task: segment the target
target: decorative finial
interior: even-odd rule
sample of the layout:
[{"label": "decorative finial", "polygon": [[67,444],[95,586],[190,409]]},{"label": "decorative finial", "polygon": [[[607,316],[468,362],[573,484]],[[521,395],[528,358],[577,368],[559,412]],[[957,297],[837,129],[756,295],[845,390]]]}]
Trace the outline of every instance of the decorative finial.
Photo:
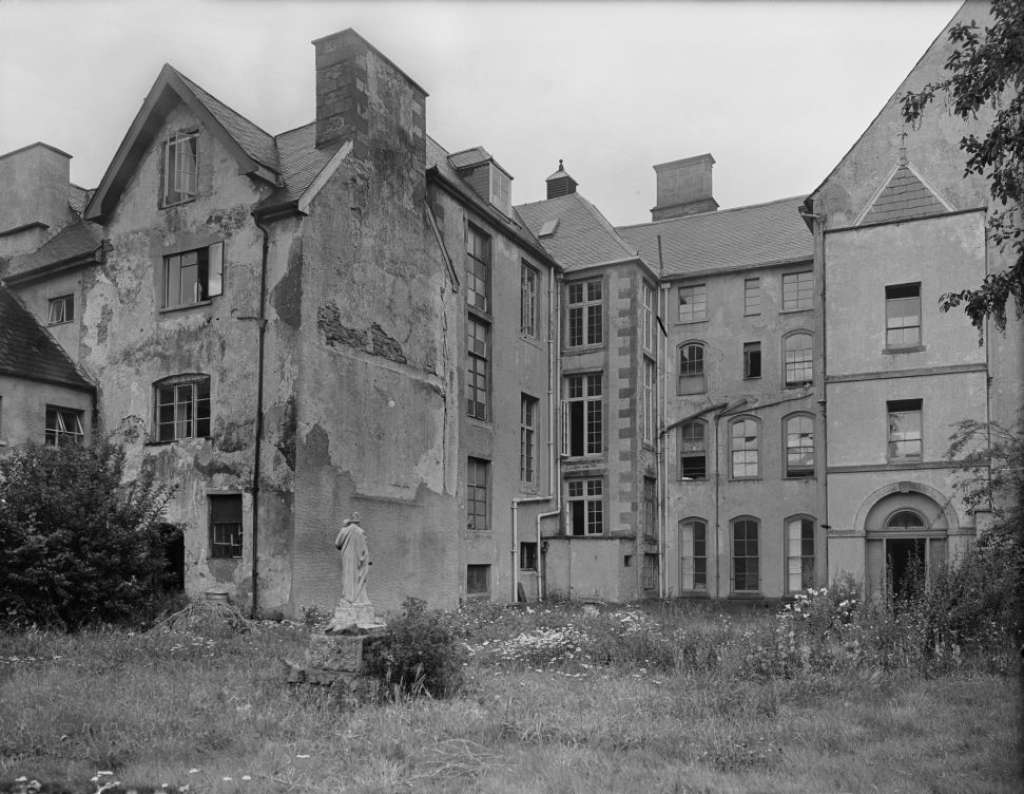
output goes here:
[{"label": "decorative finial", "polygon": [[560,157],[559,162],[558,170],[563,170],[563,158],[562,160]]},{"label": "decorative finial", "polygon": [[904,166],[908,164],[908,160],[906,146],[906,139],[908,135],[907,131],[905,130],[898,135],[901,139],[900,149],[899,164]]}]

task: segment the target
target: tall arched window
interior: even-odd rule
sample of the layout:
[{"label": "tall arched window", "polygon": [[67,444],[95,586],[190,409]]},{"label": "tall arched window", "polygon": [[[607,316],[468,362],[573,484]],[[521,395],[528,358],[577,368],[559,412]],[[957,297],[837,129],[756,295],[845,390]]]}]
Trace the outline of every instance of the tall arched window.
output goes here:
[{"label": "tall arched window", "polygon": [[700,420],[694,420],[683,424],[680,428],[679,437],[680,461],[680,478],[686,480],[702,480],[707,478],[707,456],[706,423]]},{"label": "tall arched window", "polygon": [[733,590],[737,592],[755,592],[759,590],[759,560],[758,537],[759,523],[756,518],[747,516],[734,519],[732,523],[732,562]]},{"label": "tall arched window", "polygon": [[707,522],[700,518],[687,518],[679,521],[680,575],[680,591],[702,591],[707,589]]},{"label": "tall arched window", "polygon": [[759,425],[756,419],[749,417],[743,417],[733,421],[730,426],[730,474],[733,479],[754,478],[759,477]]},{"label": "tall arched window", "polygon": [[785,453],[785,464],[784,469],[786,477],[812,477],[814,473],[814,427],[813,416],[809,414],[795,414],[784,419]]},{"label": "tall arched window", "polygon": [[699,342],[689,342],[679,346],[679,360],[678,393],[682,395],[706,392],[706,385],[704,364],[705,358],[705,346]]},{"label": "tall arched window", "polygon": [[810,333],[802,332],[795,332],[785,337],[783,341],[784,359],[784,381],[787,386],[799,385],[810,383],[813,379],[813,339]]},{"label": "tall arched window", "polygon": [[210,377],[204,374],[189,374],[165,378],[154,383],[155,435],[157,440],[163,442],[189,438],[209,437],[211,416]]}]

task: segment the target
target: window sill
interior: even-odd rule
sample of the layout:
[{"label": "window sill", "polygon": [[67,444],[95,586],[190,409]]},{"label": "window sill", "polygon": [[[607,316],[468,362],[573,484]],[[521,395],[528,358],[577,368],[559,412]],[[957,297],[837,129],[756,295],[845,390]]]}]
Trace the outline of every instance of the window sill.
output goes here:
[{"label": "window sill", "polygon": [[817,479],[813,473],[805,474],[788,474],[787,472],[783,479],[789,481],[795,481],[808,480],[806,481]]},{"label": "window sill", "polygon": [[812,312],[814,307],[806,307],[808,308],[790,309],[780,309],[778,314],[796,314],[808,312]]},{"label": "window sill", "polygon": [[923,345],[914,345],[916,346],[894,347],[887,347],[882,349],[882,355],[894,355],[910,353],[924,352],[927,348]]},{"label": "window sill", "polygon": [[[210,436],[198,436],[194,437],[177,438],[168,440],[148,440],[143,443],[143,447],[149,447],[166,446],[180,442],[199,441],[205,441],[210,439]],[[237,492],[229,492],[233,494]]]},{"label": "window sill", "polygon": [[759,474],[758,476],[738,477],[729,477],[728,480],[730,482],[755,482],[759,481],[763,478]]},{"label": "window sill", "polygon": [[685,321],[677,320],[672,323],[673,326],[694,326],[708,323],[710,318],[704,318],[702,319]]},{"label": "window sill", "polygon": [[735,591],[729,594],[727,598],[730,600],[735,600],[739,601],[748,600],[754,601],[763,600],[764,597],[760,590],[754,591]]},{"label": "window sill", "polygon": [[157,312],[161,314],[169,314],[199,307],[203,307],[212,305],[212,299],[206,299],[208,300],[200,301],[195,303],[161,308]]},{"label": "window sill", "polygon": [[574,346],[566,345],[563,346],[563,352],[568,354],[589,352],[594,351],[601,351],[604,347],[604,342],[598,342]]},{"label": "window sill", "polygon": [[179,207],[196,201],[199,195],[195,195],[175,202],[165,202],[161,200],[158,205],[158,209],[162,210],[172,208]]},{"label": "window sill", "polygon": [[787,383],[783,387],[788,390],[792,390],[805,389],[813,387],[813,381],[801,381],[803,382]]},{"label": "window sill", "polygon": [[69,325],[73,323],[73,320],[64,320],[66,321],[51,322],[47,323],[47,327],[55,327],[63,325]]},{"label": "window sill", "polygon": [[744,375],[742,380],[747,381],[759,380],[763,377],[760,375],[749,375],[751,376]]},{"label": "window sill", "polygon": [[682,483],[688,483],[693,484],[704,483],[708,482],[708,477],[702,477],[698,478],[696,477],[681,477],[678,481]]}]

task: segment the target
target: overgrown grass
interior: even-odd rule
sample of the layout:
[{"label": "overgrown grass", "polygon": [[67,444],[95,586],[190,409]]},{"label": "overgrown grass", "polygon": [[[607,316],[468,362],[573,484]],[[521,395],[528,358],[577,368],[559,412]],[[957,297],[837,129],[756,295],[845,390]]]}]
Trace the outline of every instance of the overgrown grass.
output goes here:
[{"label": "overgrown grass", "polygon": [[[99,630],[72,635],[32,632],[0,638],[0,785],[20,775],[73,782],[92,792],[88,779],[102,768],[129,782],[185,785],[198,792],[612,792],[635,791],[678,792],[1013,792],[1022,786],[1014,747],[1020,689],[1009,646],[963,651],[958,661],[924,664],[843,652],[833,615],[782,619],[769,612],[723,615],[713,606],[661,603],[625,608],[583,608],[570,605],[511,607],[484,605],[445,618],[470,653],[461,692],[450,699],[411,698],[348,710],[324,692],[287,687],[278,660],[301,657],[309,627],[256,623],[248,633],[219,635]],[[809,656],[801,645],[821,639]]]}]

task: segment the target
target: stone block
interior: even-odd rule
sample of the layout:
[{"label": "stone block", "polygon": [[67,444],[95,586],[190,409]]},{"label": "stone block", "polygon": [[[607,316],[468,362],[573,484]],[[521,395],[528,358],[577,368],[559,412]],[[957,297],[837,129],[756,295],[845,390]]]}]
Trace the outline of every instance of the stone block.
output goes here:
[{"label": "stone block", "polygon": [[356,673],[361,670],[362,664],[363,637],[348,635],[331,635],[320,633],[316,633],[311,636],[305,659],[307,667],[336,672],[342,671]]}]

